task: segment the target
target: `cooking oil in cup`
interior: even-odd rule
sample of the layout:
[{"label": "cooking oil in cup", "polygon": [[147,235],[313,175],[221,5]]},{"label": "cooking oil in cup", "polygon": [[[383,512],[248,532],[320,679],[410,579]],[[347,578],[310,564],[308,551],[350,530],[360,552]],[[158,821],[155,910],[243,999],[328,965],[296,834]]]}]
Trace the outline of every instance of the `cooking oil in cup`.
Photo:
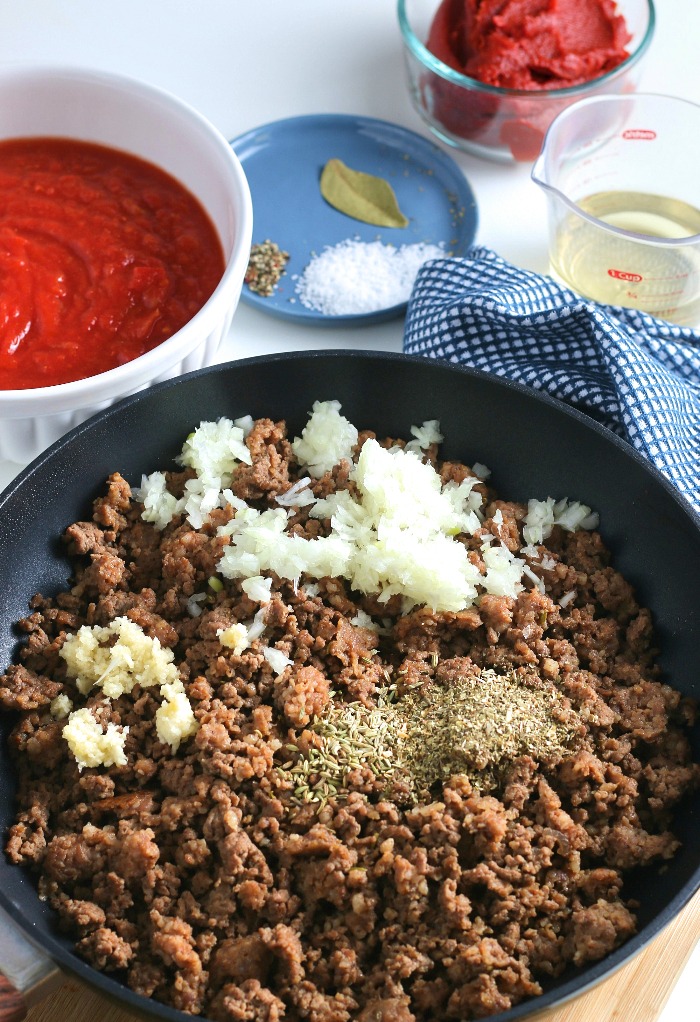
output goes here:
[{"label": "cooking oil in cup", "polygon": [[[658,195],[626,191],[597,192],[577,202],[578,208],[599,222],[593,222],[576,213],[570,213],[561,220],[556,231],[550,255],[552,272],[583,296],[606,303],[636,308],[681,324],[696,324],[700,319],[700,250],[697,245],[668,245],[663,242],[700,235],[700,210],[682,201]],[[620,232],[632,232],[644,238],[635,238]],[[604,230],[606,223],[615,230]]]},{"label": "cooking oil in cup", "polygon": [[700,326],[700,192],[697,169],[700,164],[700,105],[675,97],[635,92],[592,96],[565,107],[552,122],[531,173],[532,180],[546,192],[549,230],[549,255],[552,274],[587,298],[614,305],[636,308],[680,325]]}]

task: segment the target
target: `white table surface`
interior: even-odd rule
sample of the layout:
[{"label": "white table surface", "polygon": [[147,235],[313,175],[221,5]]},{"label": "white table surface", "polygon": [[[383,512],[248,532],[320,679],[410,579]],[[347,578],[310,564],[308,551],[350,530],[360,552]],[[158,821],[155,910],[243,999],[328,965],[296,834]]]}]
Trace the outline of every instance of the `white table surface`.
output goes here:
[{"label": "white table surface", "polygon": [[[394,0],[83,0],[1,0],[0,5],[0,61],[45,62],[79,65],[132,74],[172,92],[196,107],[230,139],[253,127],[284,117],[312,113],[346,113],[373,116],[401,124],[426,136],[430,133],[409,103]],[[469,179],[479,207],[478,241],[518,265],[538,271],[547,271],[545,197],[529,178],[529,167],[492,164],[445,147]],[[241,302],[219,356],[220,361],[282,351],[329,348],[401,350],[403,323],[402,319],[362,329],[309,328],[273,318]],[[681,96],[700,103],[700,0],[657,0],[657,31],[643,66],[640,90]],[[697,947],[659,1022],[685,1022],[698,1016],[700,951]],[[0,460],[0,490],[22,467]]]}]

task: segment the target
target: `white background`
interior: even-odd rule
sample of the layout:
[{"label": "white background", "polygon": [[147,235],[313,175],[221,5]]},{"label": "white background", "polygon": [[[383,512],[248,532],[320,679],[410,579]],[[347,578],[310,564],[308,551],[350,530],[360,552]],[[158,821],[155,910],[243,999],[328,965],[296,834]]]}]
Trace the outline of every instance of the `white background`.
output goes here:
[{"label": "white background", "polygon": [[[346,113],[372,116],[396,122],[427,136],[428,130],[409,104],[394,0],[40,0],[0,0],[0,61],[29,63],[37,61],[87,66],[134,75],[169,90],[196,107],[230,139],[251,128],[283,117],[311,113]],[[545,199],[524,166],[504,166],[448,150],[472,184],[479,210],[478,241],[514,263],[540,272],[547,269]],[[403,322],[399,320],[359,330],[310,328],[280,321],[241,303],[218,359],[222,361],[279,351],[320,348],[401,350]],[[657,31],[643,66],[640,90],[686,97],[700,103],[700,0],[657,0]],[[698,1016],[700,949],[696,951],[662,1016],[662,1022],[685,1022]],[[21,467],[0,460],[0,487],[5,485]]]}]

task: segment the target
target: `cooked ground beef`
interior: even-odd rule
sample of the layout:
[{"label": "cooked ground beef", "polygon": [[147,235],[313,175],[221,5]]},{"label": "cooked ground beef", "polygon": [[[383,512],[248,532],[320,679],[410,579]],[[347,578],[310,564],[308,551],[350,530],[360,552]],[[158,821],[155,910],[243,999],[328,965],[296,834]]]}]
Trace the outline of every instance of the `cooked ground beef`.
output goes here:
[{"label": "cooked ground beef", "polygon": [[[635,916],[623,893],[624,870],[668,860],[678,847],[670,828],[674,807],[700,780],[686,737],[694,707],[660,679],[649,613],[613,567],[598,532],[554,530],[542,551],[546,594],[532,586],[515,598],[488,595],[462,612],[434,613],[422,607],[401,615],[401,602],[359,595],[338,578],[296,587],[274,576],[264,639],[292,661],[278,678],[257,643],[239,653],[221,643],[217,632],[252,617],[259,607],[235,581],[209,588],[224,542],[215,529],[234,512],[221,509],[197,532],[180,516],[162,531],[143,521],[125,480],[114,474],[90,521],[70,525],[64,538],[76,564],[73,586],[50,600],[37,594],[20,626],[26,637],[20,662],[0,678],[2,707],[22,713],[9,739],[19,778],[17,817],[5,849],[12,862],[29,865],[80,955],[97,968],[114,973],[138,993],[216,1021],[413,1022],[486,1017],[539,993],[547,980],[606,955],[635,932]],[[463,773],[446,779],[416,801],[386,787],[366,767],[352,771],[344,795],[310,803],[296,797],[285,763],[319,742],[309,723],[333,700],[373,705],[388,677],[403,687],[448,685],[465,670],[534,671],[585,724],[583,737],[567,756],[544,762],[525,754],[506,764],[496,785],[482,787]],[[107,705],[99,691],[82,698],[58,653],[66,636],[84,625],[105,625],[122,614],[172,651],[200,729],[174,753],[155,734],[155,693],[138,688]],[[48,708],[59,693],[92,708],[102,722],[128,728],[126,765],[80,770]],[[254,461],[235,477],[234,493],[263,509],[270,494],[284,492],[301,475],[282,424],[262,420],[247,439]],[[481,484],[487,500],[483,529],[518,550],[525,508],[498,499]],[[317,497],[349,483],[345,464],[312,484]],[[318,535],[325,527],[299,510],[293,526],[300,536]],[[382,617],[382,635],[351,621],[360,611]],[[470,470],[453,462],[438,466],[444,480],[463,480]],[[201,591],[209,594],[195,617],[187,599]],[[180,493],[188,474],[171,475],[171,491]]]}]

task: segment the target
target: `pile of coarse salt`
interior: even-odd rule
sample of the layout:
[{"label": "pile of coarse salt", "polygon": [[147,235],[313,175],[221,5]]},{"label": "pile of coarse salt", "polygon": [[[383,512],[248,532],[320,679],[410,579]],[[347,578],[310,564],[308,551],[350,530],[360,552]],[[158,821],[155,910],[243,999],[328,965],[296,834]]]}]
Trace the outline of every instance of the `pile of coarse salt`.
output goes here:
[{"label": "pile of coarse salt", "polygon": [[442,246],[426,243],[407,244],[397,247],[377,241],[370,242],[348,239],[333,246],[327,246],[320,254],[314,255],[296,282],[296,291],[304,305],[325,315],[350,315],[374,312],[407,302],[420,266],[428,260],[445,256]]}]

